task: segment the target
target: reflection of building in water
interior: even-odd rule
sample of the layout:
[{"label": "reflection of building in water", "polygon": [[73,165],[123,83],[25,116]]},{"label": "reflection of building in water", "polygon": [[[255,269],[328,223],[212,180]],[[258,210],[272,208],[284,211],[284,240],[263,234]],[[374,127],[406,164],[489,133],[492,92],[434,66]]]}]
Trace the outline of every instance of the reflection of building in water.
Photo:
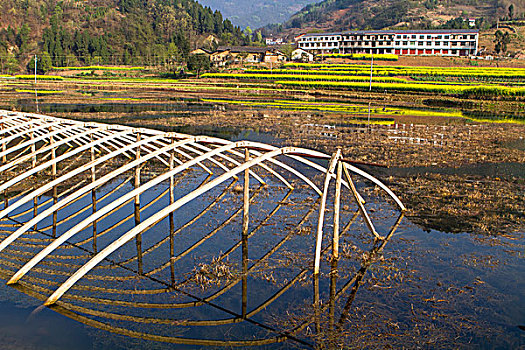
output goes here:
[{"label": "reflection of building in water", "polygon": [[[308,124],[302,124],[292,135],[293,140],[307,142],[322,142],[327,139],[336,139],[342,142],[359,142],[365,139],[369,142],[407,144],[413,144],[423,146],[441,147],[444,146],[460,146],[470,142],[471,128],[476,126],[456,126],[430,125],[402,124],[396,123],[391,125],[369,124],[365,121],[334,125]],[[449,132],[453,128],[455,132]]]},{"label": "reflection of building in water", "polygon": [[[43,301],[54,310],[93,327],[146,340],[201,346],[253,346],[289,341],[304,347],[314,347],[316,341],[335,333],[337,308],[343,309],[336,326],[344,324],[345,315],[366,271],[389,240],[403,216],[404,206],[388,187],[344,158],[340,150],[331,155],[298,147],[278,147],[250,141],[232,142],[216,138],[163,132],[141,128],[78,122],[30,114],[0,112],[1,153],[0,186],[4,201],[0,211],[0,276],[17,289]],[[382,190],[391,204],[362,190],[368,185],[357,178],[363,178]],[[359,259],[339,248],[347,239],[352,242]],[[337,277],[337,264],[346,272]],[[313,325],[317,330],[315,337],[308,331]],[[330,328],[320,327],[327,317]],[[374,205],[374,211],[368,211],[368,202]],[[331,285],[328,295],[324,286]]]},{"label": "reflection of building in water", "polygon": [[320,136],[324,138],[337,139],[336,128],[334,125],[309,124],[308,124],[303,124],[298,131],[299,134],[310,136]]}]

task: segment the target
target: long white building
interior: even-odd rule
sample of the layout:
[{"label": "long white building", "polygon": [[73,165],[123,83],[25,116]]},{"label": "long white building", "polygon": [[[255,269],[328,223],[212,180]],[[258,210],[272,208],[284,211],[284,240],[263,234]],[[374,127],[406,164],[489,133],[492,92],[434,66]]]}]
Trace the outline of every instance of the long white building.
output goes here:
[{"label": "long white building", "polygon": [[317,54],[340,53],[344,54],[359,53],[409,55],[416,56],[429,55],[452,56],[467,56],[476,55],[478,48],[479,30],[378,30],[376,31],[353,31],[329,33],[318,33],[304,34],[298,38],[298,47],[307,51]]}]

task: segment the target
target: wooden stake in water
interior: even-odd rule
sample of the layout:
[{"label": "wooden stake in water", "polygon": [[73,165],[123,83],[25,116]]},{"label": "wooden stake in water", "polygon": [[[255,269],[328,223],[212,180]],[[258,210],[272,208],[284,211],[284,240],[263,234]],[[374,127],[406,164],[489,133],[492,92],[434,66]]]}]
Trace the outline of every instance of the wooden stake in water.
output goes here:
[{"label": "wooden stake in water", "polygon": [[[249,200],[250,196],[249,191],[249,167],[244,172],[244,180],[243,203],[243,216],[242,239],[242,271],[243,269],[242,278],[242,316],[246,318],[247,308],[247,281],[248,259],[248,239],[249,217]],[[250,159],[249,152],[248,148],[245,148],[245,160],[247,163]]]},{"label": "wooden stake in water", "polygon": [[324,217],[325,213],[326,202],[328,194],[328,188],[336,166],[341,157],[341,151],[339,148],[332,156],[328,165],[325,178],[324,187],[321,199],[319,210],[319,214],[317,230],[316,244],[314,262],[314,275],[319,273],[320,266],[321,250],[323,234]]},{"label": "wooden stake in water", "polygon": [[[94,221],[92,225],[93,243],[93,252],[97,254],[97,220],[94,220]],[[97,205],[96,190],[94,187],[91,191],[92,201],[92,214],[95,214],[97,209]],[[92,182],[96,182],[96,169],[94,165],[91,168],[91,178]],[[95,161],[95,148],[92,146],[90,150],[91,159],[91,163]],[[93,134],[90,134],[90,142],[93,143]]]},{"label": "wooden stake in water", "polygon": [[[173,212],[170,212],[169,217],[169,221],[170,253],[170,258],[171,280],[173,286],[175,282],[174,253],[174,244],[175,246],[174,237],[175,228],[174,223],[174,216]],[[174,203],[174,176],[172,175],[170,176],[169,191],[170,205]],[[174,150],[171,150],[170,154],[169,167],[170,173],[174,168],[174,161],[175,157]],[[174,143],[174,139],[172,139],[172,144]]]},{"label": "wooden stake in water", "polygon": [[[31,153],[33,154],[32,161],[32,168],[36,167],[37,160],[35,152],[36,152],[36,147],[35,143],[31,143]],[[33,197],[33,217],[36,217],[38,214],[38,196]],[[30,138],[32,142],[34,139],[34,132],[33,129],[30,133]],[[37,230],[37,224],[35,224],[34,229]]]},{"label": "wooden stake in water", "polygon": [[[137,256],[138,264],[138,273],[142,274],[143,270],[142,249],[142,233],[138,233],[136,237]],[[136,194],[134,200],[134,214],[135,226],[138,226],[140,223],[140,194]],[[141,168],[139,163],[135,168],[135,174],[134,185],[135,189],[140,188],[140,170]],[[136,160],[139,160],[141,156],[141,149],[139,144],[136,150]],[[137,142],[140,142],[141,138],[140,132],[137,132]]]},{"label": "wooden stake in water", "polygon": [[[52,166],[52,170],[51,177],[52,175],[52,180],[56,179],[57,175],[57,165],[55,161],[56,157],[56,147],[52,147],[51,154],[51,160],[53,161]],[[57,212],[56,209],[53,213],[53,218],[52,237],[56,238],[57,228]],[[53,186],[53,205],[55,205],[58,201],[57,185]],[[54,145],[54,137],[50,135],[50,145]],[[52,127],[50,127],[49,130],[50,134],[52,131]]]},{"label": "wooden stake in water", "polygon": [[343,167],[342,161],[339,161],[337,167],[336,182],[336,186],[334,202],[334,208],[333,229],[332,252],[332,258],[336,261],[339,257],[339,237],[340,215],[340,202],[341,194],[342,172],[342,165]]}]

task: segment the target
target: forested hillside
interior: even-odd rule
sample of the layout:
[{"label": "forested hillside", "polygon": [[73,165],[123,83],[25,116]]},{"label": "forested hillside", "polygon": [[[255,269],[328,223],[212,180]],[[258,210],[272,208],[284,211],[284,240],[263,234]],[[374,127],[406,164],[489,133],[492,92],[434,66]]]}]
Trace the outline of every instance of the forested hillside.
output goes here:
[{"label": "forested hillside", "polygon": [[332,31],[337,30],[366,29],[380,29],[396,27],[409,28],[457,28],[468,27],[468,23],[462,19],[476,18],[476,27],[481,28],[488,27],[501,18],[508,19],[522,18],[525,11],[525,1],[521,0],[325,0],[316,4],[310,4],[294,15],[287,22],[282,25],[271,26],[270,29],[277,32],[282,31],[294,33],[316,30]]},{"label": "forested hillside", "polygon": [[270,23],[282,23],[286,21],[295,13],[308,4],[318,2],[320,0],[261,0],[257,1],[247,0],[200,0],[199,2],[214,9],[218,9],[225,17],[229,19],[235,24],[243,27],[259,28]]},{"label": "forested hillside", "polygon": [[62,0],[0,0],[0,57],[2,72],[16,71],[18,67],[25,67],[32,55],[48,56],[54,66],[69,66],[81,64],[122,64],[147,65],[168,60],[184,60],[196,42],[212,34],[224,44],[242,45],[247,40],[241,30],[223,17],[219,11],[213,11],[193,0]]}]

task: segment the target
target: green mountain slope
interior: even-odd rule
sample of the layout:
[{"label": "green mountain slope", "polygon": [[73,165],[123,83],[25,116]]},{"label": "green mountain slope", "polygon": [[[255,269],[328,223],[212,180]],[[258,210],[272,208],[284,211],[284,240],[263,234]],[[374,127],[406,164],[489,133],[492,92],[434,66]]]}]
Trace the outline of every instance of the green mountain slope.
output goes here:
[{"label": "green mountain slope", "polygon": [[242,0],[230,0],[226,1],[220,0],[199,0],[200,4],[219,10],[224,16],[232,21],[236,25],[243,27],[250,26],[252,29],[261,27],[271,23],[282,23],[286,21],[295,13],[305,6],[312,3],[318,2],[320,0],[262,0],[258,1]]},{"label": "green mountain slope", "polygon": [[525,2],[520,0],[382,0],[325,0],[319,3],[309,5],[295,14],[285,23],[281,26],[272,26],[278,29],[294,33],[315,30],[331,31],[357,29],[380,29],[392,27],[417,28],[427,28],[444,26],[453,27],[467,26],[467,22],[463,23],[461,18],[478,18],[478,26],[485,26],[493,22],[498,18],[509,17],[509,8],[512,4],[512,17],[522,17],[525,10]]},{"label": "green mountain slope", "polygon": [[76,0],[1,0],[0,5],[0,62],[3,73],[14,70],[18,65],[23,67],[34,53],[48,52],[54,66],[64,66],[82,64],[133,64],[137,65],[154,64],[160,61],[184,59],[195,45],[211,33],[223,43],[241,45],[246,40],[239,27],[234,27],[229,20],[223,20],[222,13],[203,6],[193,0],[94,0],[90,1]]}]

